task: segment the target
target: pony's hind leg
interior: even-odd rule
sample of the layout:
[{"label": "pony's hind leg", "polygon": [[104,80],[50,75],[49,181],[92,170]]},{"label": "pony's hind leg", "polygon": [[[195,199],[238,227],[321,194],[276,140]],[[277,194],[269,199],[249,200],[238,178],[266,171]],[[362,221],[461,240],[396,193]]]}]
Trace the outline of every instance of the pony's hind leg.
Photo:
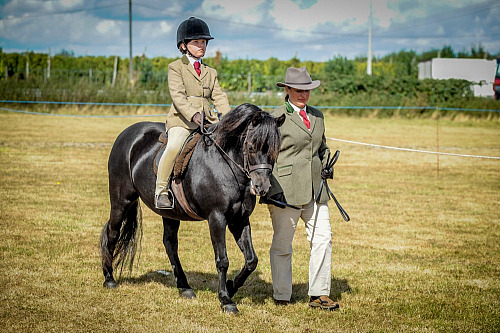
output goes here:
[{"label": "pony's hind leg", "polygon": [[237,291],[244,283],[248,277],[256,268],[258,263],[258,259],[252,243],[250,223],[248,217],[245,222],[241,224],[231,224],[228,226],[245,258],[245,265],[236,277],[232,280],[227,280],[227,289],[230,297],[234,296]]},{"label": "pony's hind leg", "polygon": [[[126,199],[119,203],[113,202],[111,206],[110,218],[104,226],[102,230],[100,242],[102,265],[103,272],[105,279],[103,286],[107,288],[116,288],[117,284],[113,275],[113,266],[118,266],[121,262],[122,266],[127,260],[131,269],[137,247],[140,242],[140,234],[137,238],[136,233],[141,227],[141,223],[139,201],[136,199],[132,201]],[[117,258],[117,262],[113,261]]]},{"label": "pony's hind leg", "polygon": [[179,259],[178,252],[178,232],[180,224],[180,220],[175,220],[163,217],[163,227],[164,225],[163,241],[166,252],[169,258],[174,275],[176,279],[177,287],[182,297],[190,299],[192,298],[196,298],[194,291],[188,283],[186,276],[183,270]]}]

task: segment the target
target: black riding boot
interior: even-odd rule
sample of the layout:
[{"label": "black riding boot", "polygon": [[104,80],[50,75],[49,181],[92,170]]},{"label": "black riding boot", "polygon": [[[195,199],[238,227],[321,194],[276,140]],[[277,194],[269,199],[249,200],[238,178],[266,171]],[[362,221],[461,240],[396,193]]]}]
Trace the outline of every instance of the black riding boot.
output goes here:
[{"label": "black riding boot", "polygon": [[173,194],[169,188],[162,190],[159,194],[155,196],[155,207],[158,209],[173,209],[174,205]]}]

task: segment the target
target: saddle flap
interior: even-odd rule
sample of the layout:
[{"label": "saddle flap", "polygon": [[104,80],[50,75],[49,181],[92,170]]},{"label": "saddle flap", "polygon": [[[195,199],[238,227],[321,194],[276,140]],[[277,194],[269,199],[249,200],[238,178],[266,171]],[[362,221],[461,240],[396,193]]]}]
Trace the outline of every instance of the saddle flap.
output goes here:
[{"label": "saddle flap", "polygon": [[[194,149],[201,135],[197,132],[193,132],[186,140],[180,152],[177,156],[174,165],[173,174],[171,180],[171,187],[173,194],[186,214],[195,220],[203,220],[203,218],[196,214],[189,204],[185,196],[182,184],[182,179],[190,159],[194,151]],[[161,157],[165,150],[168,139],[167,133],[162,133],[158,139],[162,144],[155,157],[153,167],[156,175],[158,171],[158,167]]]},{"label": "saddle flap", "polygon": [[[186,169],[193,152],[196,144],[201,136],[199,132],[194,132],[187,138],[181,150],[176,158],[174,163],[173,174],[173,179],[182,178]],[[162,133],[157,140],[162,143],[162,145],[155,156],[153,168],[156,175],[158,171],[158,166],[162,155],[164,152],[168,141],[168,137],[166,133]]]},{"label": "saddle flap", "polygon": [[185,195],[183,188],[182,183],[180,179],[173,179],[171,183],[171,185],[172,191],[180,205],[187,214],[188,215],[195,220],[199,220],[200,221],[205,219],[201,217],[191,208],[191,207]]}]

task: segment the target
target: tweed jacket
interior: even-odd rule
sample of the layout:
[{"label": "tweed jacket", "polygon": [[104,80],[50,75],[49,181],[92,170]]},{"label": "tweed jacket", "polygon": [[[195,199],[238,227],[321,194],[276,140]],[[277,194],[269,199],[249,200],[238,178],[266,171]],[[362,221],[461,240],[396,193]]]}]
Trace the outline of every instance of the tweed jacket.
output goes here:
[{"label": "tweed jacket", "polygon": [[[271,187],[267,195],[270,197],[278,193],[283,192],[287,203],[294,205],[306,205],[313,199],[319,188],[321,181],[321,172],[326,163],[330,151],[326,143],[324,117],[321,111],[310,106],[306,106],[306,111],[310,120],[311,129],[308,130],[299,115],[295,112],[287,112],[286,107],[284,105],[275,109],[270,112],[273,116],[278,117],[285,113],[286,117],[284,124],[279,128],[281,135],[281,146],[278,158],[274,168],[271,180]],[[326,203],[329,199],[327,191],[323,189],[318,201],[320,203]]]},{"label": "tweed jacket", "polygon": [[210,109],[211,100],[213,101],[216,111],[223,115],[230,111],[230,108],[227,96],[220,87],[218,82],[216,70],[202,63],[200,68],[201,72],[199,77],[185,54],[181,58],[169,64],[168,69],[168,84],[172,102],[170,110],[167,116],[166,125],[167,130],[173,127],[183,127],[187,129],[194,129],[198,127],[195,123],[191,121],[195,113],[204,111],[208,121],[214,123],[218,121],[217,114]]}]

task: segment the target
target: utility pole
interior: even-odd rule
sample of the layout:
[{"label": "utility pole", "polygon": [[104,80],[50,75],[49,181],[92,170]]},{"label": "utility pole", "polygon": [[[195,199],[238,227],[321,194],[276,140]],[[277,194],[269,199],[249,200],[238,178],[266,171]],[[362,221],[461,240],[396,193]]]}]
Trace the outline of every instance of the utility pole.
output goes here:
[{"label": "utility pole", "polygon": [[133,68],[132,49],[132,0],[129,0],[129,81],[132,82],[133,76]]},{"label": "utility pole", "polygon": [[370,0],[369,18],[368,23],[369,27],[368,28],[368,48],[367,67],[367,75],[372,75],[372,0]]},{"label": "utility pole", "polygon": [[48,52],[48,56],[47,73],[47,79],[50,79],[51,65],[51,51],[49,47]]},{"label": "utility pole", "polygon": [[117,73],[117,69],[118,57],[119,56],[115,55],[113,71],[112,82],[112,86],[114,87],[116,79]]},{"label": "utility pole", "polygon": [[26,78],[29,78],[29,50],[27,49],[26,53],[26,57],[25,72]]}]

